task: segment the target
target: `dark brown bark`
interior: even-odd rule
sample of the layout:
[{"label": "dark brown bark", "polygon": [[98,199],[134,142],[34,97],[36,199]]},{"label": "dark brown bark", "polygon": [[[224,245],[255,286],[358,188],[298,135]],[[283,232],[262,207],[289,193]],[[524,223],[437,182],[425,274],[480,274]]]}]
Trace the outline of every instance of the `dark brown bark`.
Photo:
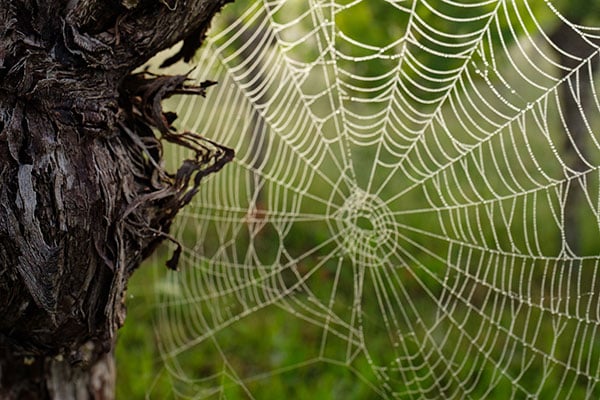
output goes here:
[{"label": "dark brown bark", "polygon": [[[192,87],[184,76],[169,77],[130,73],[157,52],[185,38],[187,47],[182,59],[200,43],[212,17],[229,0],[0,0],[0,398],[105,399],[113,397],[114,369],[111,353],[116,332],[125,319],[123,296],[129,276],[167,235],[175,213],[193,197],[202,177],[221,168],[233,156],[232,151],[192,133],[178,134],[171,125],[176,115],[163,113],[159,101],[173,94],[203,94],[209,83]],[[173,175],[161,168],[163,139],[189,147],[194,155]],[[176,267],[176,255],[169,266]]]}]

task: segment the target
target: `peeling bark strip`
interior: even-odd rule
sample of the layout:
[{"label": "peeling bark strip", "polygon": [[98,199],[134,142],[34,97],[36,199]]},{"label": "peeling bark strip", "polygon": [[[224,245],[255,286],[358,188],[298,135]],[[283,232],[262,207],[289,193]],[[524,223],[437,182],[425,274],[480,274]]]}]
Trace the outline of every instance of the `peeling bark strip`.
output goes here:
[{"label": "peeling bark strip", "polygon": [[[212,18],[228,0],[0,0],[0,398],[85,399],[108,399],[113,397],[114,369],[111,352],[116,331],[123,323],[125,313],[123,299],[128,277],[167,235],[171,222],[178,210],[190,201],[203,177],[222,168],[234,156],[232,151],[192,132],[178,133],[171,125],[177,116],[162,111],[161,100],[174,94],[203,94],[212,81],[193,86],[185,76],[161,76],[130,73],[156,53],[184,39],[184,49],[168,62],[189,58],[202,40]],[[164,140],[187,147],[195,154],[172,175],[162,168],[162,145]],[[168,265],[176,268],[178,251]]]}]

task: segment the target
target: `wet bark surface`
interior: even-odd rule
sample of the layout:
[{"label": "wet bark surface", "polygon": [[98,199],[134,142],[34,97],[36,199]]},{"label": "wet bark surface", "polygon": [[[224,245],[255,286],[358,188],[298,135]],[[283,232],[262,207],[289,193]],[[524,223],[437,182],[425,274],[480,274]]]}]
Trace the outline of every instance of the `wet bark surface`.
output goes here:
[{"label": "wet bark surface", "polygon": [[[112,399],[114,368],[111,352],[116,332],[125,320],[123,298],[129,276],[167,235],[176,212],[192,199],[204,175],[217,171],[233,157],[233,152],[197,134],[177,132],[172,125],[176,115],[162,112],[161,100],[174,94],[202,94],[212,82],[194,85],[184,76],[158,76],[131,72],[159,51],[184,40],[183,50],[172,59],[187,58],[201,43],[211,19],[228,0],[0,0],[0,398]],[[189,148],[192,156],[172,175],[161,167],[162,141],[170,141]],[[168,266],[176,269],[177,253]]]}]

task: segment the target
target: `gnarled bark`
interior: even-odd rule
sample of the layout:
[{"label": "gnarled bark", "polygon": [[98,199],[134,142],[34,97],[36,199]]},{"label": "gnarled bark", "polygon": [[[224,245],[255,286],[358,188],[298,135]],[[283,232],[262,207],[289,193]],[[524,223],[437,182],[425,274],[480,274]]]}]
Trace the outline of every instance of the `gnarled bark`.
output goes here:
[{"label": "gnarled bark", "polygon": [[[111,399],[114,368],[111,353],[116,332],[125,319],[123,296],[129,276],[167,235],[175,213],[193,197],[202,177],[221,168],[233,155],[231,151],[198,135],[176,132],[171,124],[176,116],[163,113],[159,101],[175,93],[202,94],[209,84],[191,85],[184,75],[171,77],[130,73],[157,52],[185,39],[186,51],[177,56],[186,59],[191,49],[199,46],[212,17],[229,0],[0,0],[0,398]],[[161,167],[163,139],[189,147],[196,154],[172,176]],[[176,267],[176,255],[169,266]]]}]

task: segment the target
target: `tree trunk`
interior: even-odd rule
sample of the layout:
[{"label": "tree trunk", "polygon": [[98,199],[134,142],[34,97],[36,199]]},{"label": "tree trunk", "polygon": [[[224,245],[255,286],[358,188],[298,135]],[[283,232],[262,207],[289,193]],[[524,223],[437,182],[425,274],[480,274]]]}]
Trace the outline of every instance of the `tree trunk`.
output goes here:
[{"label": "tree trunk", "polygon": [[[130,73],[156,53],[184,39],[183,49],[173,60],[190,57],[201,42],[212,18],[228,0],[0,0],[0,399],[109,399],[114,397],[114,361],[112,356],[115,334],[125,319],[124,294],[129,276],[167,235],[175,213],[193,197],[203,176],[216,171],[232,158],[233,152],[193,133],[177,133],[171,124],[176,115],[162,112],[160,101],[173,94],[202,94],[210,83],[192,87],[184,76],[160,76]],[[194,155],[173,175],[164,170],[161,164],[163,139],[188,147]],[[168,265],[176,268],[177,252]]]}]

